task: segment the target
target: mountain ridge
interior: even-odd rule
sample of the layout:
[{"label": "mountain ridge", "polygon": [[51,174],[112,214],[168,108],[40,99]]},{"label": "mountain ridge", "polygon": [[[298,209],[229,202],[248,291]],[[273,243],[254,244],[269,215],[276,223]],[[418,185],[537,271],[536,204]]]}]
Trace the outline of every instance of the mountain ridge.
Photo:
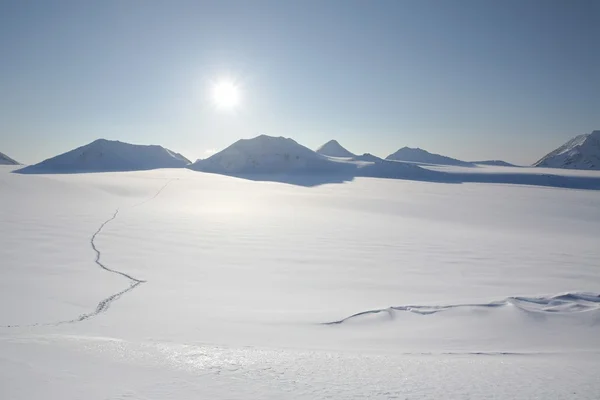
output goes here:
[{"label": "mountain ridge", "polygon": [[51,173],[112,172],[146,170],[162,168],[179,168],[184,167],[190,163],[188,159],[177,153],[158,145],[137,145],[114,140],[98,139],[90,143],[50,158],[34,165],[25,167],[13,172],[20,173],[32,173],[36,174]]},{"label": "mountain ridge", "polygon": [[434,153],[432,153],[420,148],[403,147],[386,157],[386,160],[409,162],[420,164],[447,165],[458,166],[466,166],[471,167],[476,165],[473,163],[460,160]]},{"label": "mountain ridge", "polygon": [[0,165],[21,165],[20,163],[4,154],[0,152]]},{"label": "mountain ridge", "polygon": [[570,169],[579,169],[600,170],[600,130],[595,130],[590,133],[576,136],[554,150],[550,152],[533,164],[534,167],[544,167]]}]

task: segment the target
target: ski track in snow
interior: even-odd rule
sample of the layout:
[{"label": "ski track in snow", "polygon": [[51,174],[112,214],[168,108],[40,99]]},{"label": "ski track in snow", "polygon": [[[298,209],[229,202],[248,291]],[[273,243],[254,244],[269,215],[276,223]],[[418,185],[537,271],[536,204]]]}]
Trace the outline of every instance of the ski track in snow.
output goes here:
[{"label": "ski track in snow", "polygon": [[[27,327],[50,326],[55,326],[80,322],[96,316],[108,310],[112,303],[117,300],[123,295],[131,291],[141,284],[147,281],[138,279],[124,272],[109,268],[101,262],[101,252],[97,247],[95,241],[96,237],[103,231],[104,227],[112,221],[116,219],[119,214],[119,208],[117,208],[112,216],[101,224],[95,233],[90,237],[90,244],[94,252],[96,253],[95,264],[104,270],[108,272],[122,276],[130,281],[130,285],[125,289],[110,296],[100,301],[94,311],[83,314],[74,319],[60,321],[52,323],[37,323],[25,325],[4,325],[3,328],[18,328]],[[130,207],[131,208],[138,207],[156,198],[174,179],[171,179],[162,186],[152,197]]]},{"label": "ski track in snow", "polygon": [[135,278],[123,272],[119,271],[109,268],[103,264],[100,260],[101,256],[101,252],[97,248],[95,244],[95,239],[98,234],[103,230],[104,226],[115,219],[119,213],[119,209],[117,209],[111,218],[105,221],[99,228],[92,236],[90,240],[91,246],[94,251],[95,251],[96,255],[95,263],[100,267],[105,270],[112,273],[118,274],[136,283],[143,283],[144,281]]},{"label": "ski track in snow", "polygon": [[600,294],[595,293],[571,292],[567,292],[551,296],[527,297],[517,296],[513,297],[509,297],[503,300],[486,303],[459,304],[441,305],[416,305],[394,306],[384,309],[369,310],[357,313],[343,319],[324,323],[324,325],[338,325],[358,319],[370,315],[381,313],[387,313],[390,320],[394,320],[396,312],[408,312],[421,315],[430,315],[455,309],[475,309],[479,308],[490,309],[509,306],[513,306],[525,312],[557,314],[576,313],[595,311],[600,311]]},{"label": "ski track in snow", "polygon": [[162,186],[152,197],[141,202],[130,207],[131,208],[139,207],[140,206],[145,204],[159,196],[166,187],[174,180],[177,180],[175,179],[171,179]]}]

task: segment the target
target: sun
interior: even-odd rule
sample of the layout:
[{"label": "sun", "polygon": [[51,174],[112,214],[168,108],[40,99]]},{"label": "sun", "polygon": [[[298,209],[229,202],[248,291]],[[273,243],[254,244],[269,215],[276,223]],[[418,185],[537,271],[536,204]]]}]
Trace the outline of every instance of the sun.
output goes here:
[{"label": "sun", "polygon": [[214,84],[212,88],[212,98],[214,102],[217,107],[225,109],[229,109],[233,108],[239,104],[240,98],[240,93],[239,89],[233,82],[229,81],[221,81]]}]

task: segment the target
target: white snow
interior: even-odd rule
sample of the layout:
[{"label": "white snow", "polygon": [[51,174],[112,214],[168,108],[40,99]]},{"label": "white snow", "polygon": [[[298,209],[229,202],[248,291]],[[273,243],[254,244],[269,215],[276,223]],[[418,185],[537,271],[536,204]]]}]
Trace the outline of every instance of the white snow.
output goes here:
[{"label": "white snow", "polygon": [[69,173],[92,172],[128,171],[184,167],[190,162],[186,158],[179,154],[157,145],[137,145],[116,141],[99,139],[94,142],[46,160],[34,165],[20,169],[20,173]]},{"label": "white snow", "polygon": [[331,157],[346,158],[350,158],[355,156],[355,155],[343,147],[338,141],[334,140],[330,140],[316,150],[317,153]]},{"label": "white snow", "polygon": [[539,167],[578,169],[585,169],[600,170],[600,130],[596,130],[591,133],[577,136],[567,142],[563,145],[548,154],[534,164],[534,166]]},{"label": "white snow", "polygon": [[474,164],[445,156],[428,152],[428,151],[418,148],[403,147],[394,153],[385,158],[389,160],[409,162],[420,164],[446,165],[457,166],[473,166]]},{"label": "white snow", "polygon": [[0,152],[0,165],[19,165],[19,163],[13,159],[4,154]]},{"label": "white snow", "polygon": [[[600,172],[497,167],[420,167],[389,162],[364,162],[366,166],[392,165],[460,180],[466,184],[354,177],[346,182],[313,186],[264,182],[180,169],[91,174],[27,175],[10,173],[15,167],[0,167],[0,399],[26,399],[301,398],[477,398],[483,399],[548,398],[595,399],[600,391],[599,271],[600,191],[495,183],[496,177],[532,177],[552,173],[569,182],[600,179]],[[136,281],[144,281],[122,295]]]}]

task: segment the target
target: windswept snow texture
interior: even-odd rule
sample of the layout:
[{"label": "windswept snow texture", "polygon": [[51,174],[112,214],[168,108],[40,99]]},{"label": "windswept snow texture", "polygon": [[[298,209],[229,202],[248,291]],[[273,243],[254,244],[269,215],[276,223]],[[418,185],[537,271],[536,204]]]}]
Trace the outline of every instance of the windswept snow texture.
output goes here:
[{"label": "windswept snow texture", "polygon": [[346,158],[350,158],[355,156],[355,155],[343,147],[338,141],[334,140],[330,140],[330,141],[321,146],[316,152],[323,155],[331,157]]},{"label": "windswept snow texture", "polygon": [[516,167],[516,165],[500,160],[484,160],[482,161],[471,161],[470,163],[478,165],[497,166],[512,167]]},{"label": "windswept snow texture", "polygon": [[20,163],[11,158],[6,155],[2,153],[0,153],[0,165],[19,165]]},{"label": "windswept snow texture", "polygon": [[475,312],[479,309],[494,309],[504,307],[512,307],[517,310],[529,313],[535,313],[566,314],[573,313],[594,312],[594,318],[600,317],[600,294],[596,293],[564,293],[556,295],[533,297],[526,297],[522,296],[514,297],[510,297],[500,301],[495,301],[487,303],[475,303],[440,305],[417,305],[395,306],[384,309],[380,309],[364,311],[350,316],[341,320],[329,322],[325,324],[340,324],[376,314],[384,313],[390,319],[394,319],[398,312],[408,312],[421,315],[431,315],[442,312],[463,309],[467,309]]},{"label": "windswept snow texture", "polygon": [[581,169],[600,170],[600,130],[596,130],[591,133],[577,136],[555,150],[551,152],[535,163],[534,166],[539,167],[574,169]]},{"label": "windswept snow texture", "polygon": [[[356,168],[406,168],[406,172],[474,176],[478,182],[460,184],[356,177],[344,183],[306,187],[196,172],[185,168],[116,173],[23,175],[10,173],[14,167],[0,167],[0,398],[13,400],[198,399],[407,399],[597,399],[600,392],[600,247],[600,191],[496,184],[494,176],[547,174],[543,168],[478,167],[419,167],[410,163],[347,161]],[[100,301],[129,287],[127,276],[144,282],[92,318],[55,325],[43,323],[69,320],[96,310]],[[600,171],[553,170],[560,178],[600,178]]]},{"label": "windswept snow texture", "polygon": [[428,151],[418,148],[403,147],[396,152],[386,157],[387,160],[402,161],[420,164],[446,165],[453,166],[474,166],[475,164],[469,162],[463,161],[437,154],[426,152]]},{"label": "windswept snow texture", "polygon": [[137,145],[103,139],[99,139],[91,143],[68,152],[46,160],[34,165],[26,167],[15,172],[22,173],[45,174],[95,172],[136,171],[164,168],[183,168],[191,162],[179,154],[157,145]]}]

